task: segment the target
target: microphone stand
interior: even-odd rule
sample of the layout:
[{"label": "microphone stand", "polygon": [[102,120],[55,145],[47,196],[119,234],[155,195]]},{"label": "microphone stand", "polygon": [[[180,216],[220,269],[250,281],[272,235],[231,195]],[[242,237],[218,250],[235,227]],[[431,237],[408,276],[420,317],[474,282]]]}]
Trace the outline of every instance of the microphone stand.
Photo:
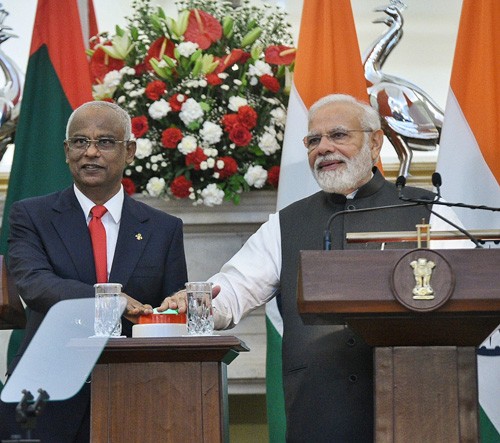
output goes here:
[{"label": "microphone stand", "polygon": [[405,208],[423,205],[423,202],[411,202],[404,204],[398,205],[376,206],[378,207],[363,208],[351,210],[345,210],[339,211],[331,215],[327,221],[326,228],[324,232],[323,241],[323,250],[331,250],[331,235],[330,228],[334,220],[338,216],[347,214],[358,213],[376,211],[380,210],[389,209]]}]

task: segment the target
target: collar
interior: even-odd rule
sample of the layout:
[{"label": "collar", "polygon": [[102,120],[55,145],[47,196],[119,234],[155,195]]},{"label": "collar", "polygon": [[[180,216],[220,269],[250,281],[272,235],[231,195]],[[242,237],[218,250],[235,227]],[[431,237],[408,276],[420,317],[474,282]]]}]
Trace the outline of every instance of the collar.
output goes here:
[{"label": "collar", "polygon": [[332,203],[342,204],[348,199],[360,198],[364,198],[374,194],[384,185],[385,179],[380,172],[377,167],[373,167],[372,171],[373,175],[369,182],[368,182],[347,196],[340,194],[336,194],[334,193],[328,194],[328,197]]},{"label": "collar", "polygon": [[[104,203],[104,205],[117,225],[120,222],[124,198],[124,193],[123,186],[121,186],[119,191],[110,199]],[[87,197],[73,184],[73,188],[77,199],[87,219],[90,217],[90,211],[95,204],[94,202]]]}]

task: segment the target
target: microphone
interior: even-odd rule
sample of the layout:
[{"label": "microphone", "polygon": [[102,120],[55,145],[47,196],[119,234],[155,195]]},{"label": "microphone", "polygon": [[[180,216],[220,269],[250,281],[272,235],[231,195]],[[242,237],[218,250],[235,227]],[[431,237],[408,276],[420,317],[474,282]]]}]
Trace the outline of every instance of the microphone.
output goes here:
[{"label": "microphone", "polygon": [[437,198],[436,196],[436,201],[441,199],[441,195],[440,188],[442,184],[442,180],[441,176],[438,172],[434,172],[431,179],[432,181],[432,183],[436,190]]},{"label": "microphone", "polygon": [[342,215],[349,214],[367,212],[383,210],[390,209],[394,209],[411,207],[423,205],[423,203],[419,202],[410,202],[406,203],[393,205],[379,206],[367,208],[363,208],[350,210],[345,210],[339,211],[331,215],[327,221],[324,233],[323,240],[323,246],[324,250],[331,250],[331,234],[330,229],[333,222],[335,218]]},{"label": "microphone", "polygon": [[399,199],[406,202],[418,202],[422,204],[434,204],[446,206],[451,207],[458,207],[462,208],[473,209],[486,210],[494,212],[499,212],[500,208],[496,207],[492,207],[484,205],[475,205],[463,203],[457,203],[444,201],[440,200],[441,196],[440,195],[441,177],[439,173],[434,173],[432,177],[433,183],[437,190],[437,194],[435,198],[431,200],[425,197],[417,198],[410,198],[403,195],[403,189],[406,183],[405,177],[399,176],[396,181],[399,191]]}]

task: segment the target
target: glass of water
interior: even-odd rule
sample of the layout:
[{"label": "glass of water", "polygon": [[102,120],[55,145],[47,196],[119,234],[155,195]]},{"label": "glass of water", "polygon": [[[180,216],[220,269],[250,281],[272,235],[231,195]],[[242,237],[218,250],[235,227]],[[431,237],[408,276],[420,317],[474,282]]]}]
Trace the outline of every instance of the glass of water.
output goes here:
[{"label": "glass of water", "polygon": [[121,294],[122,285],[118,283],[99,283],[94,285],[95,291],[95,312],[94,331],[96,336],[121,337],[122,324],[121,323],[121,316],[126,304],[126,300]]},{"label": "glass of water", "polygon": [[188,308],[187,329],[189,335],[213,335],[214,323],[212,307],[212,283],[208,282],[189,282],[185,284],[186,288]]}]

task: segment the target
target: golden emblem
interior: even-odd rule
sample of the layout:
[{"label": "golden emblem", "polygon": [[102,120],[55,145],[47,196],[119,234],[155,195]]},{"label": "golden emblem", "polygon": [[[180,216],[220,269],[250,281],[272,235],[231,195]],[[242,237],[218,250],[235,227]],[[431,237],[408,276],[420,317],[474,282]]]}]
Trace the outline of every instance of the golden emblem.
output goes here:
[{"label": "golden emblem", "polygon": [[141,234],[142,233],[137,233],[135,236],[136,239],[138,240],[142,240],[143,238]]},{"label": "golden emblem", "polygon": [[413,269],[413,273],[415,278],[416,284],[412,291],[413,295],[413,299],[418,300],[430,300],[434,299],[434,292],[430,284],[431,279],[433,270],[436,265],[435,262],[428,260],[425,258],[418,258],[409,263]]}]

